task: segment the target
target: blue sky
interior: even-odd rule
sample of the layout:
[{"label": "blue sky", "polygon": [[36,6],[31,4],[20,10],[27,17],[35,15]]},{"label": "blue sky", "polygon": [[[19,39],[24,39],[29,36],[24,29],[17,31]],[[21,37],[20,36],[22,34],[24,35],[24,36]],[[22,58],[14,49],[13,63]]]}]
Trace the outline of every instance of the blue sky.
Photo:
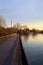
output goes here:
[{"label": "blue sky", "polygon": [[10,25],[11,20],[12,20],[14,24],[18,22],[22,24],[26,24],[30,26],[31,25],[35,26],[33,25],[37,26],[35,25],[40,26],[42,26],[43,28],[43,0],[0,0],[0,16],[3,16],[5,19],[8,25],[9,24]]}]

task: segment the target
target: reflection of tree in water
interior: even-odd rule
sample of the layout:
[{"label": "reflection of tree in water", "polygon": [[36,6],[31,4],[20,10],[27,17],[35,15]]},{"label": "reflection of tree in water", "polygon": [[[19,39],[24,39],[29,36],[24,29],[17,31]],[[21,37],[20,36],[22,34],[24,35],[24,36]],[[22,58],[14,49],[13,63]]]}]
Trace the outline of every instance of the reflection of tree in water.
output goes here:
[{"label": "reflection of tree in water", "polygon": [[37,37],[38,33],[36,34],[33,33],[32,35],[33,37]]},{"label": "reflection of tree in water", "polygon": [[29,35],[23,35],[23,41],[25,41],[25,43],[28,42],[29,38]]}]

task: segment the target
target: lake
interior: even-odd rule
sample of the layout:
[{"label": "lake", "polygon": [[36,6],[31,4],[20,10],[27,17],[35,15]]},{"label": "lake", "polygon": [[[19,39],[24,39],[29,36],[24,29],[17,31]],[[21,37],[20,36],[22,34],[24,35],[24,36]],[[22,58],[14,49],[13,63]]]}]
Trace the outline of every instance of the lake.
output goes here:
[{"label": "lake", "polygon": [[28,62],[30,62],[30,65],[43,65],[43,35],[41,34],[34,35],[30,34],[32,35],[24,36],[21,37],[24,50],[27,58]]}]

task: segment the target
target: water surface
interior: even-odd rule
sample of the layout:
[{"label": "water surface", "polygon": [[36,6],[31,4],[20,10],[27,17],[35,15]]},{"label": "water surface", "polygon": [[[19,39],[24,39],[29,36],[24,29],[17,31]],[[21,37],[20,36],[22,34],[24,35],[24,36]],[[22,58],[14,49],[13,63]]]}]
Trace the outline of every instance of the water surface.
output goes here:
[{"label": "water surface", "polygon": [[22,41],[25,52],[28,62],[30,62],[31,65],[43,65],[43,35],[42,34],[38,34],[36,35],[32,35],[26,36],[22,36]]}]

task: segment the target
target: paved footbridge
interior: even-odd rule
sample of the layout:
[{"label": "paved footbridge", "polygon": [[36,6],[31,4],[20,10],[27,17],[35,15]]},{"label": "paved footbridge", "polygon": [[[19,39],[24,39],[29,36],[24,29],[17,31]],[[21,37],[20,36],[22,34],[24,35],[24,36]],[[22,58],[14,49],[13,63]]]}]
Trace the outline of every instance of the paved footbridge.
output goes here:
[{"label": "paved footbridge", "polygon": [[4,43],[3,45],[0,45],[0,65],[31,65],[29,64],[28,64],[25,54],[22,44],[21,40],[19,35],[18,35],[14,36],[14,37],[9,39],[5,42]]}]

